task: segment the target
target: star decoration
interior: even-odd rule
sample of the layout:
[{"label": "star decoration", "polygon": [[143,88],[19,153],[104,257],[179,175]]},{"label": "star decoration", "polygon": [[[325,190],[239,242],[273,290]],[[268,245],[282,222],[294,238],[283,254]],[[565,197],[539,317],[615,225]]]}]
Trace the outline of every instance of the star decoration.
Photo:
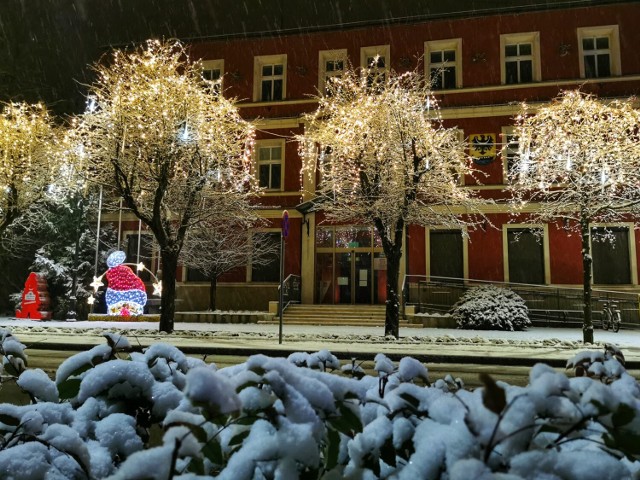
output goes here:
[{"label": "star decoration", "polygon": [[153,283],[153,289],[154,287],[153,294],[154,295],[161,296],[162,286],[162,282],[160,281],[156,282],[158,283]]},{"label": "star decoration", "polygon": [[87,303],[90,305],[93,305],[95,302],[95,297],[91,296],[90,295],[87,299]]},{"label": "star decoration", "polygon": [[93,281],[90,285],[94,288],[94,291],[97,291],[100,287],[104,285],[102,281],[102,276],[96,277],[94,275],[94,279]]},{"label": "star decoration", "polygon": [[142,271],[146,268],[143,262],[141,262],[136,265],[137,271]]}]

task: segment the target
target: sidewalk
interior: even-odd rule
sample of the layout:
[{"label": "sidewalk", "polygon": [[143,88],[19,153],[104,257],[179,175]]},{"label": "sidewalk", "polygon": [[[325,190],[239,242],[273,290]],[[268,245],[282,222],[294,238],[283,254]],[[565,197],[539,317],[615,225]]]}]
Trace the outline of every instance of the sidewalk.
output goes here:
[{"label": "sidewalk", "polygon": [[385,339],[383,327],[284,325],[282,343],[279,343],[279,326],[272,324],[228,324],[176,323],[173,334],[159,333],[157,323],[143,322],[68,322],[54,321],[40,322],[0,317],[0,328],[9,328],[19,340],[30,348],[72,350],[84,350],[104,342],[103,331],[116,331],[126,334],[131,344],[143,347],[160,342],[171,343],[187,353],[213,353],[231,355],[248,355],[259,353],[274,355],[286,355],[295,351],[315,351],[326,349],[343,358],[356,357],[360,359],[371,358],[379,352],[392,357],[413,356],[425,361],[440,363],[448,362],[514,365],[530,365],[542,361],[557,366],[564,366],[567,360],[580,351],[591,350],[602,351],[605,343],[617,344],[625,355],[628,369],[640,369],[640,330],[622,330],[618,333],[595,329],[595,345],[583,345],[581,329],[535,327],[523,332],[481,331],[431,328],[400,328],[401,339]]}]

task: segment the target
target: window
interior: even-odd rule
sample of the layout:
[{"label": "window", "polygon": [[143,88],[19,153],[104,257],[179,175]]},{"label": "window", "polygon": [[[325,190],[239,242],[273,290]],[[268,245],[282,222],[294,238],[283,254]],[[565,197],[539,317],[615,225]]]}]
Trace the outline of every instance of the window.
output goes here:
[{"label": "window", "polygon": [[281,235],[280,231],[275,232],[264,232],[264,241],[272,244],[267,249],[270,253],[267,255],[262,253],[262,261],[256,264],[251,264],[251,282],[278,282],[280,278],[280,259],[279,248]]},{"label": "window", "polygon": [[319,52],[319,68],[318,91],[323,94],[327,94],[326,84],[333,78],[340,78],[342,75],[345,69],[347,61],[347,49],[341,49],[339,50],[324,50]]},{"label": "window", "polygon": [[500,39],[501,45],[501,71],[503,84],[515,84],[528,83],[540,80],[539,33],[537,32],[528,33],[501,35]]},{"label": "window", "polygon": [[[126,238],[126,263],[133,263],[137,264],[142,262],[148,270],[151,270],[153,253],[153,236],[149,234],[142,234],[139,241],[139,236],[136,234],[129,234]],[[151,277],[147,269],[136,273],[143,281],[147,282],[151,280]]]},{"label": "window", "polygon": [[461,45],[461,39],[456,39],[425,42],[425,75],[432,79],[432,89],[453,89],[462,87]]},{"label": "window", "polygon": [[582,78],[594,78],[607,77],[621,74],[618,30],[618,26],[612,26],[581,28],[577,29],[579,50],[580,68],[580,73]]},{"label": "window", "polygon": [[205,61],[202,61],[202,77],[207,82],[206,86],[208,90],[215,94],[220,94],[222,90],[222,81],[224,70],[224,60],[209,60]]},{"label": "window", "polygon": [[274,55],[270,56],[263,56],[255,57],[254,62],[254,101],[279,101],[286,98],[286,79],[287,59],[287,55]]},{"label": "window", "polygon": [[462,232],[459,230],[450,230],[430,229],[428,233],[429,268],[428,273],[430,277],[442,277],[450,279],[460,279],[464,278],[464,249]]},{"label": "window", "polygon": [[270,190],[282,190],[284,167],[284,140],[263,140],[256,142],[257,160],[257,170],[260,187]]},{"label": "window", "polygon": [[513,283],[536,284],[548,284],[547,274],[548,270],[546,263],[548,248],[546,228],[528,225],[505,226],[503,232],[506,250],[505,273],[505,281]]},{"label": "window", "polygon": [[380,45],[382,46],[361,47],[361,67],[368,70],[367,77],[367,82],[368,86],[373,87],[381,85],[386,81],[386,77],[389,70],[390,50],[389,45]]},{"label": "window", "polygon": [[201,270],[192,268],[185,268],[186,272],[186,278],[185,276],[187,282],[210,282],[210,276],[204,274]]},{"label": "window", "polygon": [[633,284],[631,274],[631,252],[629,240],[629,228],[625,226],[616,226],[606,227],[602,227],[594,227],[591,231],[591,237],[592,241],[591,246],[593,262],[593,280],[594,284],[603,284],[607,285],[620,284]]},{"label": "window", "polygon": [[518,137],[513,127],[502,127],[502,146],[501,153],[503,165],[503,175],[504,183],[508,182],[510,176],[514,175],[513,168],[518,158],[519,144]]},{"label": "window", "polygon": [[[452,175],[455,182],[459,185],[465,185],[465,174],[460,175],[461,171],[462,170],[454,168],[452,171]],[[458,141],[463,145],[465,144],[465,139],[464,130],[459,128],[455,128],[455,133],[458,137]],[[464,161],[466,167],[466,157]]]}]

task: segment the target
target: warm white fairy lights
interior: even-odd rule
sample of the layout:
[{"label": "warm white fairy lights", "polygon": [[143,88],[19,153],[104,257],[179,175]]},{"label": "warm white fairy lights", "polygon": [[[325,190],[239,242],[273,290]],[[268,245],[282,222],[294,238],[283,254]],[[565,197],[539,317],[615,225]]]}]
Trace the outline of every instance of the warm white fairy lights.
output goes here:
[{"label": "warm white fairy lights", "polygon": [[4,105],[0,114],[0,234],[4,231],[12,222],[32,204],[43,196],[58,173],[58,158],[57,153],[59,131],[43,104],[9,103]]},{"label": "warm white fairy lights", "polygon": [[[202,77],[201,65],[190,60],[188,52],[179,42],[149,41],[131,52],[115,51],[111,61],[96,64],[97,79],[90,92],[85,113],[77,119],[70,135],[74,143],[83,144],[86,159],[83,163],[92,181],[100,183],[124,203],[156,237],[163,263],[176,265],[188,230],[197,227],[215,211],[242,212],[250,207],[255,194],[253,189],[251,153],[254,135],[254,126],[241,118],[234,100],[225,98],[218,89],[211,88]],[[175,277],[174,268],[163,277],[167,291],[174,292]],[[161,329],[171,330],[171,317],[169,312],[161,318]],[[156,282],[154,289],[161,291],[161,282]]]},{"label": "warm white fairy lights", "polygon": [[633,101],[603,101],[579,91],[567,91],[551,104],[538,108],[534,113],[526,104],[517,119],[516,132],[519,143],[519,154],[510,173],[511,188],[515,205],[538,203],[533,221],[546,222],[559,218],[575,220],[569,224],[579,231],[581,220],[604,222],[620,221],[621,216],[635,211],[640,200],[640,112],[634,108]]},{"label": "warm white fairy lights", "polygon": [[[436,101],[427,82],[415,72],[399,74],[364,69],[359,71],[348,70],[328,84],[326,95],[318,98],[318,109],[305,117],[305,133],[299,137],[304,167],[310,177],[318,167],[320,180],[316,194],[328,219],[346,223],[375,225],[381,239],[387,261],[387,305],[399,305],[397,286],[404,227],[410,224],[459,227],[471,222],[471,216],[462,217],[454,212],[454,205],[468,212],[478,211],[479,204],[472,199],[472,191],[460,187],[460,179],[472,174],[463,141],[456,129],[444,127]],[[388,312],[385,334],[398,336],[397,310]]]},{"label": "warm white fairy lights", "polygon": [[560,222],[563,230],[579,234],[582,242],[584,305],[583,341],[592,343],[594,339],[591,306],[591,228],[594,222],[606,224],[633,219],[640,211],[640,112],[634,108],[633,101],[603,101],[579,91],[567,91],[553,102],[531,113],[525,104],[517,120],[516,132],[519,142],[519,156],[515,160],[515,167],[509,172],[513,211],[520,213],[527,205],[527,220],[533,223]]}]

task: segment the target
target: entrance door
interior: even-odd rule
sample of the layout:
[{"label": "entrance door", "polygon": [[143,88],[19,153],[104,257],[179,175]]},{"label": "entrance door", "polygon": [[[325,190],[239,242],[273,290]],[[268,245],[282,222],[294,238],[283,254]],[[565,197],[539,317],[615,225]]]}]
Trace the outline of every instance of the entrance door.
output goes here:
[{"label": "entrance door", "polygon": [[342,252],[335,255],[336,260],[335,271],[335,283],[338,288],[336,303],[345,304],[351,304],[354,297],[353,291],[353,259],[354,255],[350,252]]},{"label": "entrance door", "polygon": [[355,303],[362,304],[371,304],[372,284],[371,253],[356,252],[355,255],[353,268],[355,297]]},{"label": "entrance door", "polygon": [[337,303],[346,304],[371,304],[372,298],[372,260],[371,253],[365,252],[341,252],[336,254],[336,273],[335,283],[338,287],[338,294]]}]

